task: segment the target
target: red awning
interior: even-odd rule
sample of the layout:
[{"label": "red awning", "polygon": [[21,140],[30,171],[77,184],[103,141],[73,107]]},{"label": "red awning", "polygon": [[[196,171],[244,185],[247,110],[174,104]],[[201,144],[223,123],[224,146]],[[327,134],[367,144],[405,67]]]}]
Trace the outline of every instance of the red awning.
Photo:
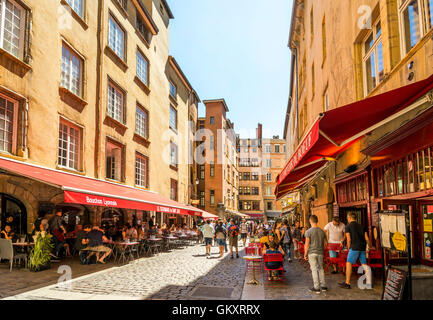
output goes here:
[{"label": "red awning", "polygon": [[200,215],[200,210],[196,208],[187,206],[166,198],[156,193],[118,184],[54,170],[20,162],[3,158],[0,157],[0,168],[10,172],[60,188],[64,191],[65,203],[71,203],[96,206],[118,208],[160,212],[173,214],[190,215]]},{"label": "red awning", "polygon": [[210,219],[212,220],[216,220],[220,218],[219,216],[212,214],[208,212],[192,206],[190,205],[187,206],[193,208],[198,211],[195,215],[198,216],[200,216],[206,220]]},{"label": "red awning", "polygon": [[419,99],[433,89],[433,75],[425,80],[378,95],[344,106],[322,113],[304,137],[293,155],[277,178],[276,197],[280,198],[290,192],[300,188],[313,178],[316,173],[321,171],[328,161],[334,160],[336,156],[348,148],[366,134],[397,117],[427,102],[427,98]]},{"label": "red awning", "polygon": [[251,218],[263,218],[263,214],[256,214],[250,213],[252,214],[248,213],[247,215]]}]

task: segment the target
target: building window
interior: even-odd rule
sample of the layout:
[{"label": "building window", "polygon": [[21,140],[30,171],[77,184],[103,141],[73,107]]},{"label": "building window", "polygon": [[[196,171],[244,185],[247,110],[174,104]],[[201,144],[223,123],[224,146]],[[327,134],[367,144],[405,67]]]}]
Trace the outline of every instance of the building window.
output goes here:
[{"label": "building window", "polygon": [[107,112],[110,117],[122,123],[124,122],[124,95],[123,91],[118,88],[115,84],[110,81],[109,80],[108,87],[108,95]]},{"label": "building window", "polygon": [[177,96],[177,89],[173,82],[171,81],[169,81],[170,90],[170,94],[175,100]]},{"label": "building window", "polygon": [[266,180],[268,181],[272,181],[272,175],[273,174],[269,173],[267,174],[266,175]]},{"label": "building window", "polygon": [[64,43],[62,46],[62,57],[61,80],[61,87],[68,89],[70,91],[76,95],[82,97],[83,60],[74,52],[67,46]]},{"label": "building window", "polygon": [[401,17],[403,30],[402,37],[404,40],[405,52],[406,54],[418,43],[422,36],[421,15],[420,3],[419,0],[405,0],[407,1],[402,1],[402,5],[400,9],[400,13]]},{"label": "building window", "polygon": [[112,16],[110,16],[109,19],[109,34],[108,38],[109,46],[114,52],[117,56],[123,60],[124,60],[124,55],[125,37],[125,33],[122,29],[116,22]]},{"label": "building window", "polygon": [[215,138],[212,134],[210,137],[210,150],[214,150],[215,146]]},{"label": "building window", "polygon": [[148,71],[149,66],[148,61],[145,57],[141,52],[137,51],[137,76],[140,80],[142,82],[147,86],[148,86]]},{"label": "building window", "polygon": [[270,144],[266,144],[265,147],[265,153],[271,153],[272,151],[272,146]]},{"label": "building window", "polygon": [[172,106],[170,106],[170,128],[176,131],[177,131],[177,110]]},{"label": "building window", "polygon": [[270,168],[271,166],[272,168],[272,160],[270,159],[266,159],[266,167]]},{"label": "building window", "polygon": [[215,164],[212,162],[210,165],[210,176],[213,177],[215,176]]},{"label": "building window", "polygon": [[81,141],[81,130],[80,128],[65,121],[61,119],[59,126],[59,133],[58,156],[58,165],[70,169],[79,170]]},{"label": "building window", "polygon": [[172,179],[171,180],[170,197],[171,200],[177,201],[178,199],[178,182],[176,180]]},{"label": "building window", "polygon": [[127,8],[127,0],[117,0],[121,7],[126,10]]},{"label": "building window", "polygon": [[204,191],[200,191],[200,206],[204,207],[205,205],[205,193]]},{"label": "building window", "polygon": [[243,180],[249,181],[250,179],[250,173],[248,172],[244,172],[243,176]]},{"label": "building window", "polygon": [[176,167],[178,166],[178,148],[176,144],[172,142],[170,144],[170,165]]},{"label": "building window", "polygon": [[271,202],[267,202],[267,209],[268,211],[273,210],[273,203]]},{"label": "building window", "polygon": [[123,160],[123,146],[113,142],[107,141],[106,148],[106,177],[109,179],[120,181],[122,180]]},{"label": "building window", "polygon": [[259,195],[259,188],[257,187],[253,187],[252,190],[252,194],[255,195]]},{"label": "building window", "polygon": [[275,153],[280,153],[280,145],[276,145],[274,146],[275,150]]},{"label": "building window", "polygon": [[16,138],[17,132],[18,106],[18,102],[0,94],[0,150],[5,151],[11,153],[15,153]]},{"label": "building window", "polygon": [[150,43],[151,39],[151,33],[142,19],[139,13],[137,11],[136,20],[136,28],[141,35],[143,36],[144,40],[148,43]]},{"label": "building window", "polygon": [[85,0],[66,0],[66,1],[73,10],[82,18],[83,18],[84,14],[84,10],[83,1]]},{"label": "building window", "polygon": [[203,180],[205,179],[205,167],[204,165],[200,165],[200,179]]},{"label": "building window", "polygon": [[428,7],[427,14],[428,19],[428,23],[430,27],[430,29],[433,28],[433,0],[428,0],[427,7]]},{"label": "building window", "polygon": [[265,190],[266,194],[266,196],[271,196],[273,195],[272,191],[272,187],[268,186],[267,186]]},{"label": "building window", "polygon": [[136,155],[135,174],[135,184],[138,186],[147,188],[148,186],[148,158],[142,155],[137,153]]},{"label": "building window", "polygon": [[136,133],[142,137],[146,139],[148,139],[149,133],[149,118],[148,111],[146,110],[142,107],[138,105],[137,104],[136,111]]},{"label": "building window", "polygon": [[310,30],[311,40],[311,44],[312,44],[314,37],[314,9],[312,5],[310,13]]},{"label": "building window", "polygon": [[366,88],[366,94],[368,94],[383,80],[384,76],[384,68],[383,49],[381,33],[381,25],[380,21],[374,25],[372,32],[369,35],[364,43],[364,56],[363,60]]},{"label": "building window", "polygon": [[23,55],[24,47],[24,41],[25,23],[26,11],[19,5],[15,1],[7,0],[0,0],[0,42],[3,49],[18,58],[22,59]]},{"label": "building window", "polygon": [[213,116],[211,117],[210,118],[210,124],[212,124],[212,126],[215,122],[215,118]]},{"label": "building window", "polygon": [[260,209],[260,202],[258,201],[253,201],[253,205],[252,209],[255,211],[259,211]]},{"label": "building window", "polygon": [[210,204],[213,205],[215,204],[215,192],[214,190],[210,190]]},{"label": "building window", "polygon": [[253,181],[257,181],[259,180],[259,176],[258,172],[252,172],[251,177],[251,178]]}]

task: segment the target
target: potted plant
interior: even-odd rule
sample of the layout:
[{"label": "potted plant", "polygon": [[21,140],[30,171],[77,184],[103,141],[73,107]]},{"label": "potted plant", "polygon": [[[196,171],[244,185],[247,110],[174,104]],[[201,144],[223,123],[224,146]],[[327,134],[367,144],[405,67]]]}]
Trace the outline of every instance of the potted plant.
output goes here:
[{"label": "potted plant", "polygon": [[52,242],[52,235],[51,235],[44,231],[38,232],[33,237],[35,241],[35,245],[30,254],[29,263],[29,271],[36,272],[46,270],[51,267],[50,262],[50,254],[54,246]]}]

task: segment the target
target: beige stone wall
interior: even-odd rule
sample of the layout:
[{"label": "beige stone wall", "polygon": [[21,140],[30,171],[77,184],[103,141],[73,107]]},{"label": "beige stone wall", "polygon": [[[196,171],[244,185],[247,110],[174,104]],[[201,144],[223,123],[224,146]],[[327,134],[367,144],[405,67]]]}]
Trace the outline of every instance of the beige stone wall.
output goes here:
[{"label": "beige stone wall", "polygon": [[[85,1],[85,14],[82,20],[62,2],[28,0],[24,2],[32,12],[29,21],[30,54],[32,58],[28,61],[12,58],[1,50],[0,59],[0,92],[19,101],[18,133],[17,150],[14,154],[0,153],[3,156],[59,170],[58,163],[59,118],[62,117],[82,128],[82,161],[78,174],[101,179],[106,178],[106,142],[108,137],[125,145],[123,184],[135,186],[135,154],[138,152],[149,157],[149,189],[165,196],[170,197],[170,178],[178,181],[178,200],[183,203],[189,203],[190,196],[188,191],[190,182],[188,159],[188,140],[192,139],[188,131],[188,119],[197,120],[197,106],[190,103],[188,91],[178,78],[174,80],[178,83],[178,134],[169,130],[169,86],[168,77],[176,78],[168,64],[169,50],[169,17],[160,13],[160,0],[145,1],[146,6],[159,30],[148,45],[135,30],[136,11],[132,1],[128,1],[127,11],[123,10],[112,0]],[[62,42],[66,43],[84,59],[82,100],[59,89],[61,76]],[[107,86],[109,78],[126,92],[126,116],[124,125],[116,124],[107,117]],[[110,13],[126,32],[126,59],[122,62],[111,53],[108,48],[108,18]],[[136,106],[138,102],[149,111],[149,145],[134,139]],[[149,90],[136,82],[136,54],[138,47],[149,61]],[[177,171],[169,169],[169,139],[178,140],[180,165]],[[29,207],[29,219],[33,220],[37,209]],[[98,52],[99,39],[102,48]]]},{"label": "beige stone wall", "polygon": [[[300,139],[319,114],[324,111],[324,93],[329,92],[330,109],[335,108],[425,79],[433,74],[433,44],[431,40],[433,30],[425,30],[423,37],[408,54],[402,53],[401,24],[398,11],[398,4],[396,0],[386,0],[320,1],[304,0],[295,13],[295,26],[292,35],[293,42],[289,44],[297,55],[297,67],[294,67],[295,77],[292,93],[292,101],[286,135],[288,158],[292,155],[298,143],[297,132]],[[431,105],[425,104],[372,132],[339,156],[336,163],[331,164],[320,176],[330,181],[325,183],[319,176],[302,191],[303,210],[305,215],[309,212],[318,212],[320,222],[332,213],[331,208],[323,209],[331,199],[335,187],[332,183],[335,177],[343,173],[348,166],[356,164],[360,167],[368,165],[370,159],[360,153],[363,149],[386,134],[395,130]],[[358,25],[362,13],[358,12],[361,6],[369,6],[372,10],[372,22],[381,21],[384,67],[385,78],[376,88],[367,95],[365,89],[362,58],[362,43],[371,30],[361,30]],[[322,22],[326,21],[326,59],[323,53]],[[313,202],[307,202],[311,197],[310,185],[316,185],[318,193]],[[314,27],[311,31],[311,11],[313,7]],[[406,68],[412,60],[414,64],[413,70]],[[414,78],[410,81],[408,77],[410,71],[414,72]],[[314,82],[312,73],[314,63]],[[325,191],[332,188],[332,192]]]}]

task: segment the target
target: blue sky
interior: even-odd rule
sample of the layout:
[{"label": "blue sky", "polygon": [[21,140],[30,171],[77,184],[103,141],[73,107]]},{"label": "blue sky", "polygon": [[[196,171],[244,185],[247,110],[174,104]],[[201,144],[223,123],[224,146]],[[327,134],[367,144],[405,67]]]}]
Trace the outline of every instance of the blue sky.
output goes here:
[{"label": "blue sky", "polygon": [[[273,135],[283,135],[284,123],[289,91],[290,51],[287,46],[290,23],[292,0],[167,0],[175,18],[170,24],[170,54],[174,56],[202,100],[224,98],[230,110],[228,116],[235,124],[236,131],[243,137],[254,135],[258,122],[262,123],[265,137]],[[204,116],[204,105],[200,104],[199,116]]]}]

